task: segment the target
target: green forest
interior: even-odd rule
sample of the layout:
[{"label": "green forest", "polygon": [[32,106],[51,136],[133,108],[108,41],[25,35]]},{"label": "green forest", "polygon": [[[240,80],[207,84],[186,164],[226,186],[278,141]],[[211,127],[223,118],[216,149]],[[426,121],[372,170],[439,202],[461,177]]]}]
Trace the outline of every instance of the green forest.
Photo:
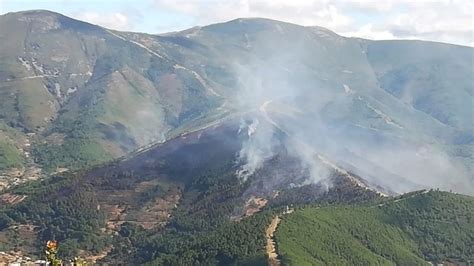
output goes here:
[{"label": "green forest", "polygon": [[380,203],[364,206],[356,205],[346,206],[304,207],[289,215],[284,216],[276,234],[278,252],[284,265],[425,265],[426,261],[435,262],[449,261],[456,262],[474,262],[474,198],[445,192],[431,191],[427,193],[412,193]]},{"label": "green forest", "polygon": [[[60,244],[59,255],[63,258],[72,258],[80,249],[98,253],[113,244],[113,248],[101,263],[132,263],[158,265],[267,265],[265,246],[266,242],[265,231],[273,217],[280,215],[282,219],[275,236],[278,254],[283,265],[425,265],[426,261],[437,262],[447,261],[460,262],[473,262],[474,216],[474,198],[446,192],[435,191],[410,193],[394,198],[362,198],[358,201],[338,201],[330,194],[307,203],[301,190],[296,190],[303,199],[292,195],[291,200],[302,200],[301,204],[295,204],[296,212],[281,215],[283,208],[271,204],[261,212],[242,220],[231,219],[236,207],[242,204],[241,195],[248,185],[237,182],[233,174],[218,171],[196,178],[184,188],[181,202],[173,212],[172,218],[165,227],[147,230],[133,223],[124,223],[116,234],[110,235],[101,231],[106,221],[106,213],[97,207],[102,199],[95,186],[73,177],[58,177],[45,181],[31,183],[11,191],[18,194],[29,194],[31,199],[9,208],[0,208],[0,231],[9,231],[12,225],[32,223],[37,226],[38,236],[33,245],[41,247],[47,239],[57,239]],[[134,199],[139,203],[146,202],[164,192],[166,185],[159,185],[156,189],[146,190]],[[119,181],[132,175],[124,173],[113,177],[116,182],[114,189],[134,185]],[[25,241],[18,239],[11,244],[24,249]],[[276,201],[281,207],[284,202]],[[105,181],[104,186],[111,185]]]}]

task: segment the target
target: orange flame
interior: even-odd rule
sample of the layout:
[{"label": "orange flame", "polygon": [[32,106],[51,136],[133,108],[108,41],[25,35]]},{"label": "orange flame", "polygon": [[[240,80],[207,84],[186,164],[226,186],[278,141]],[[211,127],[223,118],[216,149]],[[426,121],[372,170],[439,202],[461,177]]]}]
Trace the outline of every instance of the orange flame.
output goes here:
[{"label": "orange flame", "polygon": [[51,241],[47,241],[46,247],[50,250],[55,250],[57,247],[57,241],[55,240],[49,240]]}]

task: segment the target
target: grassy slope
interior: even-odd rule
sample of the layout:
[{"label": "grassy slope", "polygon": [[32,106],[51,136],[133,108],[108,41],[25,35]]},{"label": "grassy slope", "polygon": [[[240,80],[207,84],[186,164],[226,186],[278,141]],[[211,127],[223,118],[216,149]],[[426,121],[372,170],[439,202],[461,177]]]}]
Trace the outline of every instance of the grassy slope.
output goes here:
[{"label": "grassy slope", "polygon": [[4,124],[0,120],[0,170],[8,169],[14,167],[20,167],[24,164],[24,160],[22,152],[20,150],[13,140],[20,140],[24,137],[21,133],[10,127]]},{"label": "grassy slope", "polygon": [[391,265],[417,265],[424,264],[424,260],[439,261],[448,259],[463,260],[474,260],[474,251],[471,243],[474,236],[474,198],[442,192],[432,192],[397,202],[392,201],[383,206],[367,207],[327,207],[321,208],[311,207],[300,210],[284,218],[276,234],[279,252],[284,262],[291,265],[372,265],[376,264]]},{"label": "grassy slope", "polygon": [[22,165],[23,164],[23,160],[22,156],[20,152],[15,145],[14,145],[9,141],[4,140],[2,136],[0,136],[0,170],[2,169],[6,169],[12,167],[18,167]]},{"label": "grassy slope", "polygon": [[[218,105],[191,72],[173,69],[174,62],[154,56],[140,46],[121,39],[99,27],[77,21],[46,11],[33,11],[0,16],[0,39],[4,53],[0,54],[0,99],[6,99],[0,102],[0,119],[19,130],[36,133],[37,141],[31,141],[33,150],[32,155],[46,173],[60,167],[79,169],[119,157],[144,145],[161,140],[166,132],[186,122],[199,118]],[[52,133],[64,136],[64,140],[52,142]],[[0,163],[10,164],[0,157]]]}]

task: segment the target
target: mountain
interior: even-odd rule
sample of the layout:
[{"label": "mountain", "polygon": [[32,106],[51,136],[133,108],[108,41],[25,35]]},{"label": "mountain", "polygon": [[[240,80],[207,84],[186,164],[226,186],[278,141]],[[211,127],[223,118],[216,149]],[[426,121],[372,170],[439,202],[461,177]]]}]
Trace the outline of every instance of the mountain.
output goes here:
[{"label": "mountain", "polygon": [[[179,32],[157,35],[114,31],[79,21],[48,11],[26,11],[0,16],[1,61],[0,80],[2,99],[0,110],[1,133],[0,144],[4,184],[38,178],[52,172],[78,169],[117,158],[146,145],[164,141],[178,135],[232,116],[264,109],[279,126],[299,141],[314,147],[320,153],[371,181],[401,192],[425,186],[472,192],[472,104],[472,48],[437,43],[414,41],[373,41],[343,37],[320,27],[306,27],[265,19],[240,19]],[[271,150],[272,142],[248,144],[260,150]],[[445,179],[445,175],[455,175],[454,180]],[[419,169],[422,164],[430,167]]]},{"label": "mountain", "polygon": [[[382,262],[397,263],[404,255],[410,263],[451,259],[469,260],[462,247],[470,245],[461,233],[470,234],[470,227],[463,227],[472,212],[471,201],[452,203],[467,213],[439,219],[431,210],[447,206],[441,201],[464,196],[438,192],[402,194],[434,188],[474,195],[473,163],[472,76],[474,49],[455,45],[416,41],[375,41],[343,37],[321,27],[307,27],[265,19],[242,19],[160,35],[114,31],[79,21],[48,11],[24,11],[0,16],[0,109],[0,185],[5,188],[0,193],[0,249],[39,257],[45,240],[58,239],[62,257],[82,256],[92,261],[114,264],[152,263],[170,265],[197,264],[266,264],[266,230],[287,205],[306,208],[283,217],[281,230],[296,231],[290,221],[304,220],[305,231],[313,231],[312,225],[321,225],[318,214],[343,219],[340,224],[329,224],[321,233],[330,235],[339,229],[349,231],[328,250],[328,257],[308,258],[324,261],[341,249],[347,250],[345,261]],[[276,231],[278,257],[290,261],[299,256],[295,250],[308,247],[295,245],[284,231]],[[361,228],[342,223],[353,213],[355,222],[362,225],[365,212],[370,222],[384,234],[378,239]],[[390,224],[394,220],[412,217],[427,227],[411,229],[409,224]],[[379,253],[380,238],[390,239],[400,236],[386,246],[391,253]],[[449,229],[450,237],[438,236],[442,224],[464,224]],[[406,213],[384,207],[411,203]],[[426,250],[431,237],[436,239],[439,250]],[[374,240],[374,251],[360,238],[362,234]],[[311,234],[295,238],[308,240],[307,244],[315,242]],[[433,205],[418,206],[433,195]],[[460,246],[452,245],[453,237],[459,240]],[[442,248],[451,245],[461,251]],[[338,245],[347,240],[350,246]]]},{"label": "mountain", "polygon": [[[177,69],[173,61],[162,57],[143,46],[128,40],[109,30],[46,11],[29,11],[7,14],[0,17],[1,60],[0,71],[1,96],[0,117],[2,124],[2,150],[9,151],[2,161],[3,169],[9,169],[11,165],[23,171],[29,169],[24,151],[28,153],[39,166],[50,172],[62,168],[76,169],[121,156],[142,146],[165,139],[165,135],[173,129],[213,112],[219,101],[215,95],[206,90],[199,75],[189,70]],[[12,138],[11,133],[22,136]]]}]

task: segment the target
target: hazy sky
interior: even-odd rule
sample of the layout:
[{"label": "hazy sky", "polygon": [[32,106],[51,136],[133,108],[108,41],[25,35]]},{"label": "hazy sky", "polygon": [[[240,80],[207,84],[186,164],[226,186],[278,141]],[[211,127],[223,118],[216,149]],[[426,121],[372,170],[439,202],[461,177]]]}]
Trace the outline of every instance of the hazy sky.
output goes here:
[{"label": "hazy sky", "polygon": [[118,0],[0,0],[0,14],[15,11],[34,9],[47,9],[109,28],[121,30],[157,33],[180,30],[199,25],[205,25],[229,20],[240,17],[265,17],[305,25],[316,25],[328,28],[344,36],[354,36],[372,39],[417,39],[437,41],[474,46],[474,1],[468,0],[253,0],[138,0],[132,1]]}]

